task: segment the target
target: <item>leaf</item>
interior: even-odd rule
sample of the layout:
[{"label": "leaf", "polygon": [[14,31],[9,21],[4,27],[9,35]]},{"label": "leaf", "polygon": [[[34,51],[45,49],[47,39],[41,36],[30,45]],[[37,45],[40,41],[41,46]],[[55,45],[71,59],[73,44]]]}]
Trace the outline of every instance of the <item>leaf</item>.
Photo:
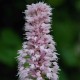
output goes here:
[{"label": "leaf", "polygon": [[29,63],[25,63],[24,66],[26,68],[30,66]]},{"label": "leaf", "polygon": [[[61,56],[62,62],[63,60],[64,65],[71,66],[75,66],[77,63],[77,58],[75,54],[76,54],[74,49],[75,43],[74,45],[75,41],[74,43],[75,36],[77,32],[77,30],[75,28],[75,22],[74,24],[73,20],[70,19],[69,16],[66,11],[63,12],[62,10],[60,13],[58,12],[56,12],[54,16],[55,16],[54,19],[54,26],[53,24],[54,28],[53,26],[54,30],[54,37],[58,47],[58,50]],[[59,15],[57,14],[59,13]],[[60,17],[61,15],[61,19]]]},{"label": "leaf", "polygon": [[69,66],[75,66],[77,63],[77,58],[75,54],[76,54],[74,50],[74,48],[63,48],[62,51],[61,55],[64,62],[64,64],[68,65]]},{"label": "leaf", "polygon": [[46,0],[47,3],[54,6],[58,6],[62,4],[64,4],[62,3],[66,0]]},{"label": "leaf", "polygon": [[59,76],[59,80],[69,80],[66,75],[66,74],[62,69],[59,74],[60,78]]},{"label": "leaf", "polygon": [[1,33],[1,37],[0,46],[1,44],[0,49],[0,61],[9,66],[13,66],[16,60],[15,58],[17,55],[17,51],[20,47],[21,46],[21,42],[19,38],[15,33],[13,30],[9,29],[4,29]]},{"label": "leaf", "polygon": [[79,12],[80,10],[80,0],[76,0],[75,5],[76,8]]}]

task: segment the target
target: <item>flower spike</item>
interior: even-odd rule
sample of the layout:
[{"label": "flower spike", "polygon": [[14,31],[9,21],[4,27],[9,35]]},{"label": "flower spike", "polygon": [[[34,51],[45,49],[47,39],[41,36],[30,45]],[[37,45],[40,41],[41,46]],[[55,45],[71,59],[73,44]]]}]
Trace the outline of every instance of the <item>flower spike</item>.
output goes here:
[{"label": "flower spike", "polygon": [[53,37],[49,34],[50,32],[51,26],[50,21],[51,23],[51,18],[52,12],[51,14],[52,8],[45,3],[44,2],[40,2],[38,3],[25,6],[27,7],[27,10],[23,13],[25,13],[25,18],[26,22],[25,25],[25,38],[26,40],[23,44],[22,49],[18,51],[19,56],[17,57],[18,61],[18,67],[19,73],[18,71],[19,79],[22,80],[47,80],[45,79],[54,80],[58,80],[58,73],[59,67],[57,63],[57,59],[58,59],[55,47],[55,42],[53,41]]}]

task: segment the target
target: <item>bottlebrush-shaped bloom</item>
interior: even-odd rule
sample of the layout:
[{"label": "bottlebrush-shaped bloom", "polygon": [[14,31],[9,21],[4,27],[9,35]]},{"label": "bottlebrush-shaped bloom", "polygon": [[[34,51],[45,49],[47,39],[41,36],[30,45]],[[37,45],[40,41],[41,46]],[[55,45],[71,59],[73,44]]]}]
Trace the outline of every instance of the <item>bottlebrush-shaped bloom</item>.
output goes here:
[{"label": "bottlebrush-shaped bloom", "polygon": [[26,14],[25,19],[26,19],[25,28],[25,36],[26,34],[25,38],[26,40],[23,44],[22,49],[18,51],[19,56],[17,57],[18,61],[18,67],[19,73],[18,71],[19,79],[22,80],[47,80],[45,79],[54,80],[58,80],[58,74],[57,76],[59,68],[57,62],[57,53],[54,51],[56,51],[55,46],[55,42],[53,41],[53,37],[49,34],[50,32],[51,26],[50,21],[51,23],[51,18],[50,16],[52,15],[51,10],[52,12],[52,8],[45,3],[44,2],[40,2],[35,4],[29,5],[27,5],[27,10],[25,10],[25,16]]}]

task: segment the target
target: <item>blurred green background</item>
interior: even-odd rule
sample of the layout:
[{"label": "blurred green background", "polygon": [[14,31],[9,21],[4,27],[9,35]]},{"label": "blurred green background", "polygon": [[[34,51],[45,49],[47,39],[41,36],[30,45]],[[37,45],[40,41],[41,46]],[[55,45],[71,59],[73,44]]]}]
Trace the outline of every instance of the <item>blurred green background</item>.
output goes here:
[{"label": "blurred green background", "polygon": [[[52,27],[53,31],[51,33],[54,37],[55,42],[56,40],[57,46],[56,44],[57,52],[61,55],[57,56],[59,57],[59,62],[58,62],[61,69],[59,76],[59,80],[80,80],[80,0],[42,0],[45,2],[49,4],[54,8],[53,10],[53,14]],[[41,0],[0,0],[0,80],[16,80],[19,78],[15,75],[17,75],[17,66],[18,66],[16,58],[17,54],[17,50],[19,50],[21,48],[24,36],[23,37],[24,31],[24,29],[23,31],[25,21],[24,18],[24,13],[23,15],[22,11],[23,13],[26,8],[27,3],[28,4],[35,3]]]}]

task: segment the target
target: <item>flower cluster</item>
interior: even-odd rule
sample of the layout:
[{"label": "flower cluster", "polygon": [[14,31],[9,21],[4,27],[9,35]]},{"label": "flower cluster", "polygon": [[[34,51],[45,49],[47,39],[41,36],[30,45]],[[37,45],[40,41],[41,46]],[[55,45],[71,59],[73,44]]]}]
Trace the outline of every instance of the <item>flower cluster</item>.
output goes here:
[{"label": "flower cluster", "polygon": [[51,10],[52,12],[52,8],[45,3],[41,2],[38,3],[30,5],[27,5],[27,10],[25,10],[25,16],[26,14],[25,19],[26,20],[25,27],[25,36],[26,34],[25,38],[26,40],[23,44],[22,49],[18,51],[19,56],[17,57],[18,61],[18,68],[19,72],[18,73],[20,80],[47,80],[45,79],[54,80],[58,80],[58,74],[57,76],[59,68],[59,67],[57,63],[57,53],[54,51],[56,51],[55,46],[55,42],[53,41],[53,37],[49,34],[50,32],[51,26],[50,21],[51,23],[51,18],[50,16],[52,15]]}]

